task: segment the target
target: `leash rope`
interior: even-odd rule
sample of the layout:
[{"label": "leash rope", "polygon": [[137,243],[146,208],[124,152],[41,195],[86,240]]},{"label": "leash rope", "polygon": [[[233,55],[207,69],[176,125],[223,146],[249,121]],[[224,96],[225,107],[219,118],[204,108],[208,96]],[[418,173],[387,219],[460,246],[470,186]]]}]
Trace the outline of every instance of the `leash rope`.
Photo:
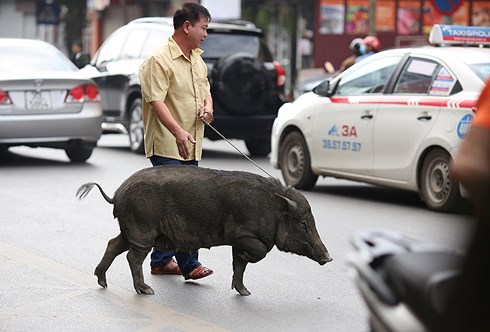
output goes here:
[{"label": "leash rope", "polygon": [[202,118],[200,119],[217,134],[228,143],[244,157],[258,168],[263,172],[269,176],[269,177],[274,178],[274,177],[259,165],[244,153],[229,140],[208,122]]}]

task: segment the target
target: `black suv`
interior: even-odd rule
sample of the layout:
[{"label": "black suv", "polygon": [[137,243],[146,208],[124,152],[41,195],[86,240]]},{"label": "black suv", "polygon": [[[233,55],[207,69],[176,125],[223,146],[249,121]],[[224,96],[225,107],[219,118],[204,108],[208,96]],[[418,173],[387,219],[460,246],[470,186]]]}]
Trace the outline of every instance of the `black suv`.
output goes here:
[{"label": "black suv", "polygon": [[[270,151],[270,136],[272,125],[279,108],[284,102],[285,71],[273,58],[263,39],[262,31],[249,22],[236,21],[234,22],[211,22],[208,29],[208,36],[201,47],[204,51],[203,58],[207,64],[212,96],[214,101],[215,119],[213,125],[221,134],[230,139],[243,139],[251,155],[266,156]],[[174,32],[172,18],[164,17],[149,17],[134,20],[112,33],[100,48],[91,63],[82,70],[95,80],[99,86],[104,115],[103,129],[105,133],[129,133],[131,151],[144,153],[141,94],[138,73],[139,67],[143,60],[170,37]],[[215,131],[207,127],[204,135],[211,140],[222,139]]]}]

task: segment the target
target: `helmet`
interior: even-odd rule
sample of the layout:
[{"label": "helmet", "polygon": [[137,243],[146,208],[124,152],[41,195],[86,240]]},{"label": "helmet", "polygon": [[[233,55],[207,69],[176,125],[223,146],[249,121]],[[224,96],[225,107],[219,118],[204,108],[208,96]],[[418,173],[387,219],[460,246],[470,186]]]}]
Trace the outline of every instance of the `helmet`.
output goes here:
[{"label": "helmet", "polygon": [[352,51],[359,50],[360,44],[364,41],[360,38],[356,38],[352,40],[349,47]]},{"label": "helmet", "polygon": [[368,36],[363,39],[363,43],[372,48],[373,50],[378,51],[381,46],[381,44],[378,38],[374,36]]}]

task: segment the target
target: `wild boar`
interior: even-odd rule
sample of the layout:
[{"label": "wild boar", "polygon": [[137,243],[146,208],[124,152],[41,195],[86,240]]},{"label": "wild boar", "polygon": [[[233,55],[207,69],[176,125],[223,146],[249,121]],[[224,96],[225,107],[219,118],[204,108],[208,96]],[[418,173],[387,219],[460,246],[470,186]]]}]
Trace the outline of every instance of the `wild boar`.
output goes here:
[{"label": "wild boar", "polygon": [[120,234],[109,241],[105,254],[95,270],[99,285],[107,288],[106,272],[117,255],[129,250],[127,257],[132,274],[134,286],[137,293],[154,294],[152,288],[145,284],[142,269],[142,263],[153,247],[163,250],[172,250],[190,252],[202,248],[225,245],[232,245],[233,267],[232,287],[241,295],[251,294],[243,284],[243,274],[248,263],[255,263],[263,259],[275,244],[279,250],[305,256],[323,265],[332,260],[317,231],[309,203],[300,192],[291,187],[285,188],[279,180],[245,172],[216,170],[192,166],[160,166],[140,170],[125,180],[115,193],[113,198],[109,197],[97,183],[86,183],[79,188],[76,195],[80,199],[84,198],[94,186],[98,187],[102,195],[107,202],[114,205],[113,216],[119,220]]}]

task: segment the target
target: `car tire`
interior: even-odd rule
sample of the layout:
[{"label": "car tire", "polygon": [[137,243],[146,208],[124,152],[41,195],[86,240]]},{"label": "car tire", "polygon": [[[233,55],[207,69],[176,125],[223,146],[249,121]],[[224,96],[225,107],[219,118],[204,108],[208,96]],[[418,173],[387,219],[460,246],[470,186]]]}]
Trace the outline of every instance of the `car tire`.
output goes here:
[{"label": "car tire", "polygon": [[271,141],[270,136],[266,136],[268,137],[256,138],[249,138],[245,139],[245,143],[248,150],[251,156],[264,157],[266,157],[271,151]]},{"label": "car tire", "polygon": [[211,74],[211,89],[213,97],[226,109],[227,113],[237,115],[249,115],[256,114],[263,110],[270,93],[273,89],[271,80],[262,62],[251,54],[240,52],[236,52],[228,55],[220,59],[215,65]]},{"label": "car tire", "polygon": [[295,131],[288,134],[287,135],[280,146],[279,157],[281,171],[284,179],[287,185],[290,185],[298,189],[309,190],[313,188],[318,178],[311,170],[311,165],[309,152],[304,137],[298,132]]},{"label": "car tire", "polygon": [[138,154],[144,154],[145,150],[144,141],[144,129],[142,109],[142,102],[141,98],[136,98],[131,104],[129,111],[129,121],[128,130],[130,146],[130,150]]},{"label": "car tire", "polygon": [[89,158],[92,154],[94,148],[94,144],[91,144],[83,142],[72,142],[66,147],[65,148],[65,152],[69,159],[73,162],[84,162],[89,159]]},{"label": "car tire", "polygon": [[459,184],[452,179],[450,172],[450,167],[451,157],[446,151],[439,149],[434,149],[425,158],[423,163],[421,175],[421,196],[427,206],[431,209],[436,211],[445,212],[455,211],[461,199]]}]

